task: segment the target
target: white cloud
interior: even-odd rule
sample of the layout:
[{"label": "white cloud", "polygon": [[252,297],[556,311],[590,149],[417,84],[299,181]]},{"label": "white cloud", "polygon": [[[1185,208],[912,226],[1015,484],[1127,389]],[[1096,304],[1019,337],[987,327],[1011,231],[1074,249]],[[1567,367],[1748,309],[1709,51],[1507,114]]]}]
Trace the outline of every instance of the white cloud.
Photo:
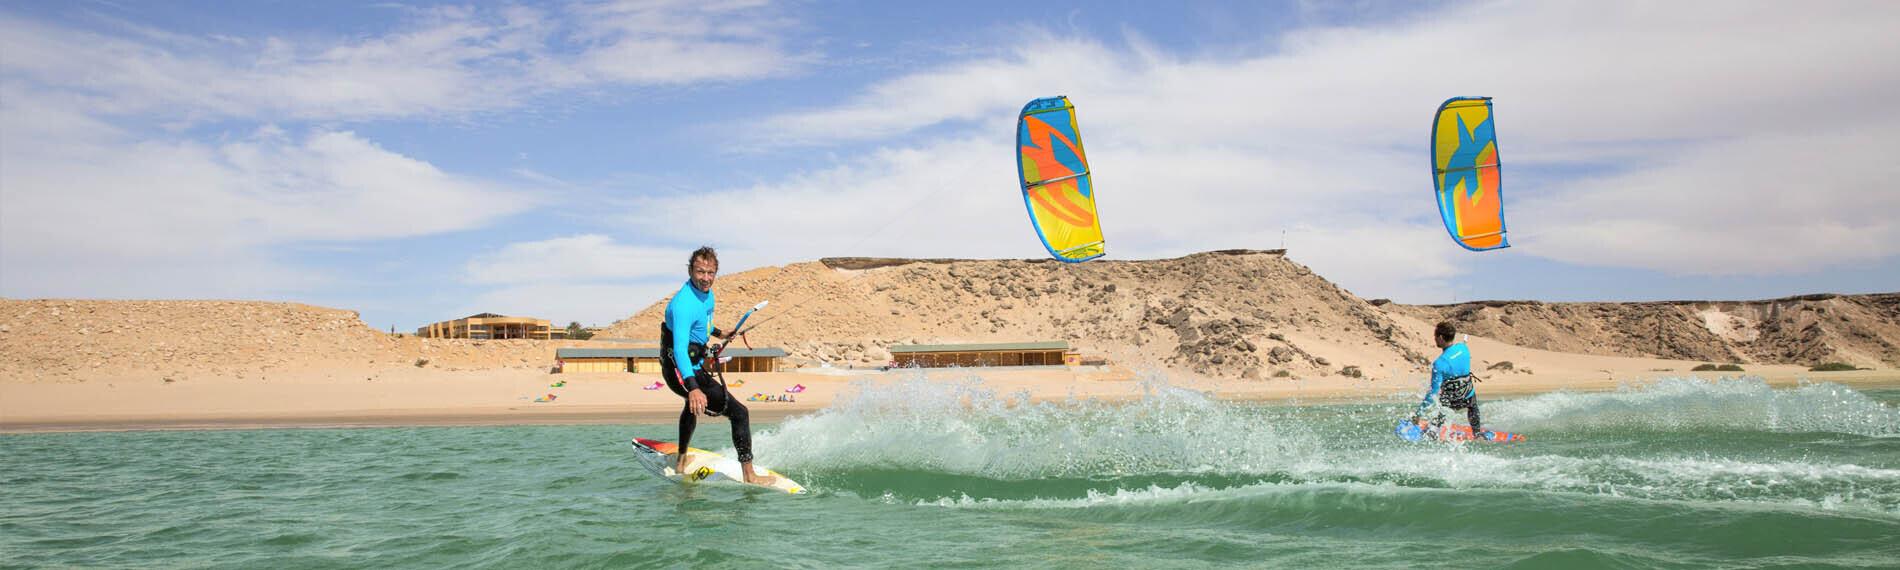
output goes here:
[{"label": "white cloud", "polygon": [[0,13],[0,72],[10,79],[92,100],[91,113],[100,116],[148,114],[189,121],[212,118],[350,120],[422,116],[459,117],[474,113],[515,108],[555,90],[618,85],[664,85],[773,76],[794,70],[807,58],[784,53],[774,32],[786,27],[768,7],[744,3],[628,2],[572,5],[552,13],[520,6],[494,10],[447,8],[414,10],[404,26],[385,35],[323,39],[271,37],[191,36],[114,23],[128,34],[75,29]]},{"label": "white cloud", "polygon": [[[72,110],[70,106],[9,89],[0,107],[0,166],[0,291],[8,295],[165,295],[195,291],[229,291],[240,297],[315,285],[309,272],[286,266],[265,251],[272,245],[312,241],[352,241],[414,236],[476,227],[533,205],[525,194],[441,171],[425,162],[390,152],[352,133],[319,130],[295,139],[270,126],[247,138],[218,144],[135,138]],[[198,287],[174,287],[141,276],[163,275]]]},{"label": "white cloud", "polygon": [[560,283],[548,282],[511,285],[481,293],[448,314],[466,315],[484,312],[551,319],[555,326],[563,327],[570,322],[579,322],[586,326],[606,326],[666,299],[680,287],[682,280],[675,282],[639,284],[589,283]]},{"label": "white cloud", "polygon": [[824,256],[892,256],[915,257],[1033,256],[1041,251],[1021,216],[1022,206],[1012,172],[968,168],[986,157],[1011,152],[1006,141],[954,138],[926,148],[893,148],[876,151],[864,158],[823,170],[801,173],[779,182],[718,192],[640,198],[622,222],[640,231],[679,243],[705,242],[719,248],[726,271]]},{"label": "white cloud", "polygon": [[[537,204],[525,190],[441,170],[432,164],[388,150],[334,122],[449,118],[520,108],[540,98],[598,88],[755,79],[795,71],[807,58],[782,51],[780,36],[797,25],[763,2],[579,2],[554,8],[395,8],[405,17],[389,31],[365,36],[329,36],[300,29],[283,36],[180,33],[86,13],[84,28],[0,12],[0,232],[0,295],[225,296],[252,298],[313,291],[330,278],[281,258],[284,245],[399,238],[478,228]],[[546,250],[585,246],[555,241],[495,253],[476,262],[497,270],[472,279],[519,289],[537,285],[496,277],[517,269],[574,271],[582,265],[522,267],[524,256],[540,253],[565,262],[579,257]],[[605,247],[606,259],[638,266],[645,255],[632,247]],[[230,121],[225,134],[201,136],[192,130],[213,121]],[[624,276],[622,268],[591,266],[578,277]],[[558,179],[516,169],[527,184],[558,185]],[[296,124],[288,135],[274,123]]]},{"label": "white cloud", "polygon": [[779,75],[806,59],[783,52],[775,35],[790,24],[771,17],[767,1],[672,1],[626,1],[577,6],[574,10],[590,44],[573,67],[598,81],[643,84],[671,84],[718,80],[751,79]]},{"label": "white cloud", "polygon": [[1300,143],[1303,135],[1349,136],[1359,144],[1420,144],[1433,107],[1452,95],[1498,96],[1514,143],[1665,139],[1732,134],[1763,126],[1798,128],[1858,121],[1869,106],[1890,108],[1900,83],[1888,56],[1900,48],[1891,28],[1900,8],[1880,3],[1770,4],[1604,2],[1600,3],[1487,3],[1467,5],[1390,25],[1301,30],[1285,37],[1279,53],[1248,59],[1180,59],[1146,46],[1133,55],[1090,41],[1036,35],[1005,57],[955,63],[889,80],[836,107],[783,114],[764,123],[789,141],[874,139],[946,122],[1010,119],[1023,102],[1035,97],[1067,93],[1090,114],[1089,125],[1137,124],[1142,134],[1187,142],[1277,139],[1283,144]]},{"label": "white cloud", "polygon": [[[1349,169],[1322,156],[1257,158],[1246,154],[1105,144],[1090,150],[1092,163],[1117,165],[1097,172],[1098,205],[1112,259],[1171,257],[1215,248],[1277,248],[1286,229],[1296,258],[1368,295],[1387,296],[1414,292],[1400,285],[1416,281],[1436,295],[1460,252],[1436,225],[1388,222],[1416,209],[1406,198],[1430,204],[1429,192],[1387,183],[1394,178],[1417,178],[1388,168]],[[976,137],[935,140],[922,147],[883,149],[825,170],[804,173],[779,182],[721,192],[645,198],[623,222],[645,233],[679,241],[714,235],[727,267],[746,268],[828,256],[1039,258],[1045,255],[1030,226],[1013,171],[993,166],[1012,162],[1010,142]],[[1339,203],[1320,189],[1351,188],[1373,202],[1347,212],[1327,212]],[[1313,181],[1312,185],[1259,183],[1284,178]]]},{"label": "white cloud", "polygon": [[[1134,39],[1130,49],[1039,35],[1001,56],[947,64],[877,83],[840,105],[767,117],[762,139],[778,145],[857,144],[907,137],[904,147],[770,183],[692,199],[695,203],[764,204],[771,215],[741,215],[754,238],[734,236],[767,262],[847,253],[822,233],[854,235],[841,220],[889,210],[891,190],[939,183],[947,188],[925,214],[904,220],[904,255],[1033,256],[1034,238],[1024,238],[1010,149],[968,141],[1006,139],[1019,105],[1034,97],[1066,93],[1077,103],[1095,175],[1111,257],[1141,257],[1229,247],[1272,247],[1281,228],[1295,228],[1294,256],[1362,294],[1437,299],[1469,255],[1535,255],[1572,263],[1712,274],[1788,272],[1893,255],[1899,206],[1880,185],[1893,178],[1892,150],[1900,147],[1900,34],[1891,33],[1900,6],[1878,3],[1756,4],[1686,3],[1489,3],[1464,5],[1392,23],[1295,31],[1270,55],[1236,59],[1176,57]],[[1424,144],[1433,107],[1458,94],[1496,96],[1515,248],[1508,253],[1472,254],[1455,248],[1436,225]],[[1532,186],[1539,168],[1615,174]],[[664,200],[648,208],[689,208]]]},{"label": "white cloud", "polygon": [[[774,143],[801,143],[879,139],[950,121],[978,121],[996,125],[1014,122],[1013,112],[1032,97],[1077,92],[1095,93],[1112,89],[1129,73],[1123,58],[1096,43],[1042,36],[1038,42],[1018,49],[1012,57],[952,64],[941,70],[925,70],[874,85],[848,103],[832,108],[783,114],[767,119],[760,130]],[[1025,97],[1024,89],[1034,90],[1033,96]]]},{"label": "white cloud", "polygon": [[508,244],[500,249],[475,256],[465,266],[465,278],[472,283],[488,284],[564,283],[577,281],[685,277],[685,253],[678,248],[669,248],[623,245],[604,235],[587,234],[539,241]]},{"label": "white cloud", "polygon": [[1900,125],[1878,123],[1856,128],[1814,133],[1774,134],[1725,140],[1696,146],[1655,167],[1574,183],[1560,194],[1528,200],[1517,210],[1523,248],[1557,260],[1582,264],[1646,268],[1672,273],[1721,275],[1801,272],[1838,264],[1900,255],[1900,193],[1892,190],[1900,168],[1893,155],[1900,147]]},{"label": "white cloud", "polygon": [[603,325],[628,316],[672,294],[686,280],[685,261],[692,249],[680,247],[652,247],[624,244],[601,234],[585,234],[538,241],[513,243],[474,257],[465,265],[463,279],[472,284],[495,287],[479,294],[460,310],[471,313],[486,311]]}]

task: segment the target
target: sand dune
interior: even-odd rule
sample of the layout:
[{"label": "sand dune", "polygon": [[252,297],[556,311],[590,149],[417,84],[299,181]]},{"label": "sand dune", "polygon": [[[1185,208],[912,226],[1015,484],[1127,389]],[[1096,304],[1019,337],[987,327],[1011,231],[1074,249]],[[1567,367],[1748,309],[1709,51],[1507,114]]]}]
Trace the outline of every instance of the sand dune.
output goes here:
[{"label": "sand dune", "polygon": [[[894,382],[922,375],[937,379],[981,377],[986,386],[1041,398],[1138,398],[1144,377],[1242,399],[1391,398],[1420,389],[1428,359],[1438,351],[1426,341],[1434,321],[1449,318],[1469,332],[1486,394],[1503,395],[1566,389],[1595,390],[1662,377],[1687,376],[1698,363],[1743,362],[1748,373],[1782,384],[1808,379],[1888,386],[1899,380],[1900,294],[1805,297],[1755,302],[1545,304],[1525,302],[1408,306],[1362,300],[1273,251],[1232,250],[1154,261],[1099,261],[1076,265],[1040,261],[836,259],[757,269],[721,277],[719,321],[728,322],[760,299],[774,301],[750,343],[790,350],[796,371],[732,376],[747,382],[734,392],[777,394],[796,383],[812,387],[794,403],[762,402],[751,406],[767,417],[814,410],[849,392],[852,382]],[[632,374],[548,374],[556,348],[612,345],[593,341],[487,341],[420,339],[371,330],[351,311],[289,303],[221,301],[0,300],[0,430],[195,426],[670,421],[680,402],[671,392],[640,390],[658,377]],[[1113,363],[1105,367],[872,372],[895,344],[1058,340]],[[655,337],[662,298],[610,328],[605,337]],[[1840,359],[1875,370],[1810,374],[1806,365]]]}]

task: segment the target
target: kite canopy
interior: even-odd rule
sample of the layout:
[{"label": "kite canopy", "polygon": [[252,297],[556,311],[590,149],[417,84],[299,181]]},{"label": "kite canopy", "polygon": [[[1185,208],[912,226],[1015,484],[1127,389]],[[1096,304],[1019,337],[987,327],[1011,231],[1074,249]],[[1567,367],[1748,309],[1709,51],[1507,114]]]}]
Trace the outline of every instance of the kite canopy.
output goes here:
[{"label": "kite canopy", "polygon": [[1448,100],[1439,107],[1433,123],[1432,154],[1437,202],[1445,227],[1457,243],[1470,250],[1481,251],[1508,247],[1502,204],[1500,167],[1492,113],[1492,100],[1488,97],[1456,97]]},{"label": "kite canopy", "polygon": [[1104,240],[1098,219],[1090,172],[1079,133],[1073,107],[1065,96],[1032,100],[1020,112],[1017,136],[1019,171],[1024,200],[1033,226],[1048,252],[1057,259],[1066,262],[1081,262],[1105,255]]}]

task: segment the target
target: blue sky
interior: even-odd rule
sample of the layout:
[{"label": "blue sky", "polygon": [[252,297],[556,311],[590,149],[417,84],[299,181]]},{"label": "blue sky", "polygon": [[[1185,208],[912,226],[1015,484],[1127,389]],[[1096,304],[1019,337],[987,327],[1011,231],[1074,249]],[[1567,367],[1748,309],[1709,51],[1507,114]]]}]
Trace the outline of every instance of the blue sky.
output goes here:
[{"label": "blue sky", "polygon": [[[1149,259],[1227,248],[1289,247],[1291,257],[1360,295],[1424,304],[1483,298],[1566,300],[1753,299],[1806,293],[1900,291],[1900,34],[1900,5],[1886,2],[1348,2],[839,3],[661,0],[637,2],[423,4],[388,2],[14,2],[0,5],[0,297],[282,299],[357,310],[372,327],[402,330],[483,310],[605,325],[661,299],[683,281],[683,256],[701,242],[721,247],[725,273],[832,256],[1034,258],[1044,255],[1023,214],[1011,146],[1016,108],[1036,97],[1068,95],[1079,108],[1111,259]],[[1433,109],[1448,96],[1494,96],[1513,248],[1477,254],[1456,247],[1437,223],[1425,143]]]}]

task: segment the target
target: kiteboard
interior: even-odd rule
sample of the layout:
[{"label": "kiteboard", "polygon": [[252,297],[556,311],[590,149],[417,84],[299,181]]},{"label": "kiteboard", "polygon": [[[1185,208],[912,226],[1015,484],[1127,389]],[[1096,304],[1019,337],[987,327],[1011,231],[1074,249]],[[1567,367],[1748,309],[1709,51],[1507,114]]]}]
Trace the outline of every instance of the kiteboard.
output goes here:
[{"label": "kiteboard", "polygon": [[1403,419],[1396,425],[1395,434],[1402,439],[1409,441],[1484,441],[1496,443],[1512,443],[1525,441],[1524,435],[1519,434],[1490,430],[1474,434],[1470,426],[1453,424],[1447,425],[1434,425],[1424,420],[1415,420]]},{"label": "kiteboard", "polygon": [[675,470],[678,445],[674,442],[635,438],[631,441],[637,459],[642,466],[658,477],[682,484],[693,484],[711,482],[728,482],[775,490],[792,494],[803,494],[807,491],[798,483],[783,475],[761,466],[754,465],[755,473],[761,472],[776,477],[771,485],[755,485],[744,481],[740,464],[736,458],[729,458],[716,453],[696,448],[688,448],[688,457],[684,475]]}]

